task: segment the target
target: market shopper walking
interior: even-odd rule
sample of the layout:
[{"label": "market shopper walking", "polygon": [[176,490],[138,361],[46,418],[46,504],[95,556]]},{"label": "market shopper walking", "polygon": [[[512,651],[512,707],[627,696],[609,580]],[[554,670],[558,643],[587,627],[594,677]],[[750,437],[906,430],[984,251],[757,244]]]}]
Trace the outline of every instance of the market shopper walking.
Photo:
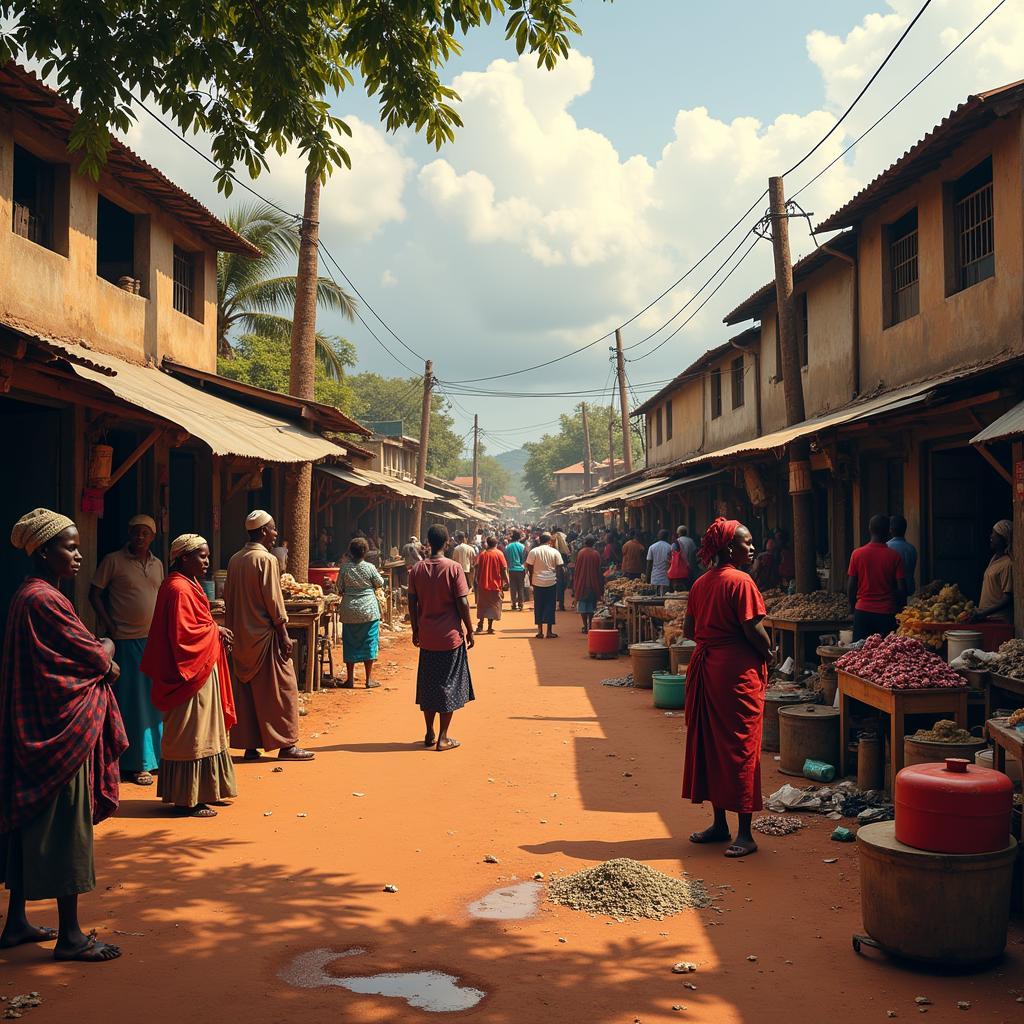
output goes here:
[{"label": "market shopper walking", "polygon": [[340,568],[337,584],[339,592],[343,595],[339,613],[342,624],[343,657],[346,665],[346,679],[342,686],[346,688],[354,687],[355,662],[363,662],[366,689],[379,687],[380,683],[372,679],[373,666],[378,657],[379,645],[380,607],[376,591],[384,585],[383,578],[377,569],[366,560],[368,544],[365,539],[358,537],[352,540],[349,546],[350,561]]},{"label": "market shopper walking", "polygon": [[161,748],[162,716],[151,700],[151,682],[140,668],[159,590],[164,578],[163,564],[149,550],[156,535],[156,521],[148,515],[141,514],[129,519],[127,543],[120,549],[107,555],[100,563],[91,582],[89,600],[97,618],[100,634],[112,637],[115,646],[114,657],[121,671],[114,692],[130,744],[121,759],[120,768],[123,780],[150,787],[155,781],[152,773],[159,765]]},{"label": "market shopper walking", "polygon": [[532,549],[527,556],[526,564],[530,582],[534,597],[534,616],[537,629],[536,639],[557,638],[554,628],[556,620],[556,608],[557,586],[560,579],[564,579],[564,564],[562,556],[553,545],[551,534],[544,533],[540,536],[538,545]]},{"label": "market shopper walking", "polygon": [[[78,896],[95,888],[93,826],[116,812],[119,801],[119,758],[129,744],[111,688],[119,674],[112,640],[93,637],[58,586],[76,577],[81,565],[78,530],[71,518],[40,507],[19,519],[11,532],[11,543],[32,559],[31,573],[14,594],[8,613],[0,678],[0,879],[9,891],[8,913],[0,937],[0,948],[57,940],[53,955],[60,961],[105,962],[120,956],[120,948],[84,934],[78,920]],[[33,926],[27,919],[25,902],[46,899],[57,900],[58,930]]]},{"label": "market shopper walking", "polygon": [[875,634],[887,635],[897,628],[896,614],[905,603],[906,591],[904,562],[900,553],[887,546],[890,519],[883,515],[873,515],[869,523],[870,542],[853,551],[848,568],[848,596],[853,616],[854,642]]},{"label": "market shopper walking", "polygon": [[[715,813],[711,827],[690,835],[691,843],[730,843],[725,852],[726,857],[743,857],[758,850],[751,831],[752,813],[762,808],[760,769],[761,737],[770,643],[762,622],[766,610],[759,590],[746,570],[753,560],[754,547],[750,531],[737,521],[719,518],[707,529],[699,553],[700,561],[709,568],[691,587],[684,627],[685,636],[697,642],[688,668],[685,712],[687,728],[682,796],[697,804],[709,799]],[[733,843],[725,812],[738,813],[738,836]]]},{"label": "market shopper walking", "polygon": [[668,541],[669,535],[669,530],[660,530],[657,539],[650,547],[647,553],[648,582],[657,587],[659,594],[664,594],[671,584],[668,574],[672,548]]},{"label": "market shopper walking", "polygon": [[165,803],[172,803],[192,817],[211,818],[218,813],[210,806],[237,796],[234,766],[228,747],[228,734],[236,719],[227,654],[231,650],[232,632],[216,624],[200,582],[209,571],[210,551],[206,538],[190,533],[173,540],[169,553],[171,572],[160,588],[143,662],[144,670],[152,681],[153,701],[163,714],[164,736],[157,794]]},{"label": "market shopper walking", "polygon": [[477,608],[477,622],[476,633],[483,633],[485,620],[488,634],[494,634],[494,622],[501,619],[504,589],[509,585],[508,567],[505,555],[497,549],[497,540],[493,535],[486,538],[486,547],[477,558],[475,595]]},{"label": "market shopper walking", "polygon": [[631,531],[629,538],[622,547],[621,570],[624,577],[631,580],[641,579],[644,573],[646,549],[638,539],[635,531]]},{"label": "market shopper walking", "polygon": [[508,569],[511,609],[522,611],[524,607],[526,570],[524,561],[525,557],[525,548],[522,542],[522,533],[518,530],[512,530],[511,535],[511,540],[505,547],[504,552]]},{"label": "market shopper walking", "polygon": [[277,560],[270,553],[277,535],[274,519],[264,510],[253,510],[244,521],[250,541],[229,560],[224,595],[226,624],[233,637],[233,684],[237,721],[231,732],[231,746],[245,749],[245,760],[258,760],[260,750],[279,750],[279,758],[289,760],[311,760],[316,755],[298,747],[299,720],[297,683],[291,656],[294,644],[287,631],[288,623]]},{"label": "market shopper walking", "polygon": [[[419,650],[416,695],[416,702],[422,711],[426,729],[423,746],[440,752],[449,751],[461,746],[448,732],[453,714],[475,698],[466,652],[475,645],[468,597],[469,589],[464,572],[459,564],[442,555],[449,538],[445,526],[432,525],[427,534],[430,556],[410,570],[409,607],[413,643]],[[435,732],[435,720],[439,717],[439,730]]]},{"label": "market shopper walking", "polygon": [[693,540],[688,536],[688,528],[684,525],[677,527],[676,538],[671,546],[670,557],[667,573],[669,581],[669,589],[674,592],[689,590],[697,574],[696,569],[696,546]]},{"label": "market shopper walking", "polygon": [[583,539],[583,546],[577,554],[572,583],[572,589],[576,608],[582,619],[581,633],[588,634],[597,604],[603,592],[604,579],[601,569],[601,559],[595,548],[595,539],[591,534]]}]

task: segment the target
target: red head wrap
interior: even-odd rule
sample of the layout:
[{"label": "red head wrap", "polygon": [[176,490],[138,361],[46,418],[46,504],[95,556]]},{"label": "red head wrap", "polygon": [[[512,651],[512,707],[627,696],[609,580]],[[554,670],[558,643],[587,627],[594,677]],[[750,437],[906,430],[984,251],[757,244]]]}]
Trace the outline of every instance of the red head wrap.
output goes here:
[{"label": "red head wrap", "polygon": [[708,528],[704,536],[698,554],[700,561],[704,564],[709,566],[715,564],[719,553],[727,548],[733,539],[737,530],[742,524],[736,520],[728,520],[723,517],[718,517]]}]

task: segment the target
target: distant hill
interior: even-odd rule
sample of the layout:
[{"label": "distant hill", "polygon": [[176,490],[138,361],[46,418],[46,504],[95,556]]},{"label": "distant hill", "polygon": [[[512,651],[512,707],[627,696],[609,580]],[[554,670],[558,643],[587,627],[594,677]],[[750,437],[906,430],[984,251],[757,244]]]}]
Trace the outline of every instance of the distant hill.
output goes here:
[{"label": "distant hill", "polygon": [[510,492],[517,497],[524,507],[530,507],[535,503],[535,499],[523,480],[522,473],[528,456],[524,449],[518,449],[513,451],[493,453],[496,460],[510,475],[512,479],[512,483]]}]

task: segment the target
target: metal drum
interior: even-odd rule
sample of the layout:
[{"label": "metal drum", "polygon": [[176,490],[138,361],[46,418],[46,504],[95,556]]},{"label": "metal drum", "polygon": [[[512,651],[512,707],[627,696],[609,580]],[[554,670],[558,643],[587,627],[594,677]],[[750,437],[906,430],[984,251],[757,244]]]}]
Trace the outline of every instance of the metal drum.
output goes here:
[{"label": "metal drum", "polygon": [[796,704],[813,702],[817,699],[815,694],[789,691],[778,691],[768,690],[765,697],[765,706],[762,733],[761,749],[765,751],[778,752],[780,748],[779,721],[779,712],[783,706],[791,706]]},{"label": "metal drum", "polygon": [[802,776],[804,762],[809,759],[839,766],[839,709],[812,704],[799,704],[791,706],[778,708],[779,728],[780,771],[787,775]]}]

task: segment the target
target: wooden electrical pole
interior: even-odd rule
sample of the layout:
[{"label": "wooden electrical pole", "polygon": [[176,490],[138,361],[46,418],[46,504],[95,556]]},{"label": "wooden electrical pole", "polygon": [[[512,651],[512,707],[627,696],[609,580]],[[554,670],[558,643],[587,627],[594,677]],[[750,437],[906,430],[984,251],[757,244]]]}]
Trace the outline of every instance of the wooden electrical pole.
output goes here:
[{"label": "wooden electrical pole", "polygon": [[633,472],[629,408],[626,393],[625,362],[620,328],[615,330],[617,371],[623,439],[623,454],[624,472],[627,476]]},{"label": "wooden electrical pole", "polygon": [[614,479],[616,474],[615,469],[614,437],[613,428],[614,408],[610,405],[609,409],[608,426],[608,457],[609,479]]},{"label": "wooden electrical pole", "polygon": [[478,414],[474,414],[473,438],[473,466],[472,473],[473,477],[472,498],[474,507],[477,505],[479,496],[479,435]]},{"label": "wooden electrical pole", "polygon": [[583,433],[584,437],[584,457],[583,461],[584,479],[584,492],[589,492],[592,487],[592,456],[588,415],[587,403],[581,403]]},{"label": "wooden electrical pole", "polygon": [[[793,276],[783,178],[770,177],[769,184],[771,231],[774,255],[777,302],[777,327],[779,336],[787,425],[794,426],[806,419],[801,374],[801,360],[796,330]],[[816,589],[816,572],[809,449],[809,439],[799,437],[789,445],[789,488],[792,502],[793,542],[797,593],[808,593]]]},{"label": "wooden electrical pole", "polygon": [[[299,247],[291,344],[289,393],[298,398],[313,400],[315,389],[315,339],[316,331],[320,179],[310,172],[307,177]],[[311,520],[312,464],[307,462],[290,467],[286,472],[285,515],[284,533],[289,545],[288,569],[298,581],[305,582],[308,578]]]},{"label": "wooden electrical pole", "polygon": [[[425,481],[427,456],[429,441],[429,434],[433,379],[432,374],[432,361],[428,359],[425,363],[419,444],[416,481],[417,487],[425,488]],[[424,498],[417,498],[413,532],[417,538],[421,538],[422,521]]]}]

